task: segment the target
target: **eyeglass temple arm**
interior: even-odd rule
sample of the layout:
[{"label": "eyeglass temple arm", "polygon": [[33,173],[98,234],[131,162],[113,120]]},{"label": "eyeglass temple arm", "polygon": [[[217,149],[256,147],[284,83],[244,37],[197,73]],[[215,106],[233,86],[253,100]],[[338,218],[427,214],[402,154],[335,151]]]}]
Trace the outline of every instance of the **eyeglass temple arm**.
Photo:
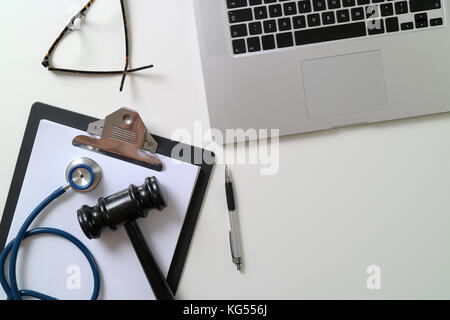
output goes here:
[{"label": "eyeglass temple arm", "polygon": [[[82,74],[103,75],[117,75],[122,74],[125,72],[123,70],[105,71],[99,71],[77,70],[73,69],[57,68],[49,67],[48,70],[51,71],[60,72],[73,73]],[[144,66],[127,70],[127,73],[131,73],[136,72],[154,67],[154,65],[148,65]]]},{"label": "eyeglass temple arm", "polygon": [[126,58],[125,65],[121,82],[119,91],[122,92],[126,76],[128,71],[129,61],[129,45],[128,30],[126,14],[125,9],[124,1],[120,0],[122,13],[123,22],[124,26],[125,42],[125,51]]},{"label": "eyeglass temple arm", "polygon": [[50,57],[57,46],[62,39],[70,29],[69,27],[74,21],[76,17],[79,17],[84,15],[85,13],[96,0],[90,0],[71,20],[70,22],[64,29],[55,41],[45,56],[42,62],[42,65],[46,68],[48,68],[50,64],[49,61]]},{"label": "eyeglass temple arm", "polygon": [[67,28],[66,26],[64,29],[55,41],[51,47],[46,54],[42,62],[42,64],[45,68],[49,68],[50,64],[49,59],[55,49],[61,40],[69,30],[68,26]]}]

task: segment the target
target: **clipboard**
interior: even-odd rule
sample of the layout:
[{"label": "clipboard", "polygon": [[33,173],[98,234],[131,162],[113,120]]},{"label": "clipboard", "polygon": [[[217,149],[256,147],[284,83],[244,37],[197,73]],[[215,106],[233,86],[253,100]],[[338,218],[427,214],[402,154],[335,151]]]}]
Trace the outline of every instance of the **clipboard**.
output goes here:
[{"label": "clipboard", "polygon": [[[42,121],[48,121],[63,126],[86,132],[90,124],[102,120],[41,103],[34,103],[31,110],[10,189],[0,225],[0,248],[4,248],[10,231],[29,164],[39,127]],[[167,274],[167,280],[171,290],[175,294],[180,280],[198,217],[213,167],[213,163],[207,163],[203,160],[201,164],[195,163],[197,153],[205,156],[201,159],[213,159],[215,155],[209,151],[182,144],[182,149],[191,151],[187,160],[185,155],[178,156],[171,154],[175,147],[180,147],[180,143],[169,139],[153,135],[153,138],[158,145],[157,154],[165,157],[169,157],[198,167],[198,174],[187,208],[169,268]],[[126,159],[121,156],[113,156],[121,161],[125,161],[135,166],[140,165],[131,159]],[[136,272],[143,272],[139,268]],[[149,286],[146,282],[143,286]]]}]

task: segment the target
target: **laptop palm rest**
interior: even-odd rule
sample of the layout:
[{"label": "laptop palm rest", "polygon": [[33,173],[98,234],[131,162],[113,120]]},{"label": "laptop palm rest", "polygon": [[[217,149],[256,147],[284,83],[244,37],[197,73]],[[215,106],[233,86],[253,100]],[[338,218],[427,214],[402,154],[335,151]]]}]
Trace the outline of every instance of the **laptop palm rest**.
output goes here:
[{"label": "laptop palm rest", "polygon": [[310,118],[317,118],[350,114],[364,112],[378,109],[386,107],[387,103],[386,91],[381,50],[371,51],[337,56],[307,60],[302,62],[302,71],[307,109]]}]

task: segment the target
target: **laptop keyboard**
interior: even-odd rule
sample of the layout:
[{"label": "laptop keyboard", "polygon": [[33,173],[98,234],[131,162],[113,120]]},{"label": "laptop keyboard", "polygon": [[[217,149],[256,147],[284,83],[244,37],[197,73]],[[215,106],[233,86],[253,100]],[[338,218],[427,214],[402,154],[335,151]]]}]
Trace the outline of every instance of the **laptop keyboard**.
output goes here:
[{"label": "laptop keyboard", "polygon": [[225,0],[228,10],[228,17],[233,54],[237,55],[249,53],[270,51],[276,49],[292,47],[309,44],[360,37],[371,37],[384,34],[394,34],[414,30],[435,28],[444,25],[444,11],[440,0],[304,0],[300,1],[280,0]]}]

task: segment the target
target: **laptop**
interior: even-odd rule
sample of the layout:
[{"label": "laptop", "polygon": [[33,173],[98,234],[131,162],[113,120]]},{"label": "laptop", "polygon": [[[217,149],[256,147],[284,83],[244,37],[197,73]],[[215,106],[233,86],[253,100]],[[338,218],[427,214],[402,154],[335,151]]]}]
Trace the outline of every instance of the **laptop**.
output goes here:
[{"label": "laptop", "polygon": [[285,135],[450,111],[450,30],[448,26],[448,2],[443,0],[265,0],[195,0],[194,4],[211,128],[223,130],[230,129],[279,129],[280,135]]}]

